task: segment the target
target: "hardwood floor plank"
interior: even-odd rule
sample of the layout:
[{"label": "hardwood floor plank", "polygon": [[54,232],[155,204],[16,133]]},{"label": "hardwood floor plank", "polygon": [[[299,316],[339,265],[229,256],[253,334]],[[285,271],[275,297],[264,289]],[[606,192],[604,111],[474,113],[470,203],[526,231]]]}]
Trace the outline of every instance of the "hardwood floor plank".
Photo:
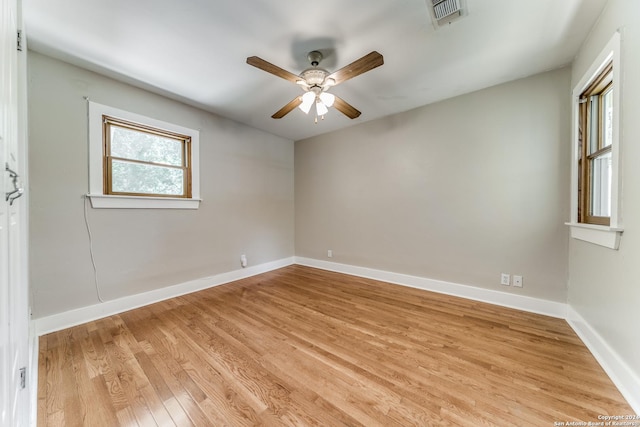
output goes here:
[{"label": "hardwood floor plank", "polygon": [[[296,378],[291,376],[289,372],[281,370],[278,366],[267,362],[261,355],[283,350],[281,342],[287,340],[285,336],[272,333],[268,340],[263,337],[264,326],[245,315],[239,312],[234,312],[232,316],[222,310],[219,311],[212,307],[207,308],[212,314],[202,311],[203,317],[207,320],[207,324],[215,325],[217,333],[229,340],[233,339],[244,353],[248,354],[257,360],[261,367],[272,373],[288,390],[295,390],[288,397],[295,403],[287,407],[295,409],[300,408],[303,412],[311,415],[311,419],[305,418],[304,425],[329,425],[334,426],[359,424],[352,418],[343,416],[345,415],[314,392],[310,392]],[[192,298],[191,303],[196,307],[206,307],[207,303],[198,298]],[[293,422],[286,414],[281,416],[285,423]]]},{"label": "hardwood floor plank", "polygon": [[104,384],[104,387],[107,391],[109,400],[117,413],[128,407],[128,402],[123,392],[119,382],[109,362],[109,359],[103,342],[99,330],[93,330],[89,333],[96,356],[96,360],[98,364],[99,374],[100,381]]},{"label": "hardwood floor plank", "polygon": [[74,364],[74,347],[77,343],[73,339],[73,328],[65,331],[63,342],[57,347],[59,360],[61,361],[62,387],[60,391],[63,396],[63,408],[66,426],[82,426],[86,415],[85,406],[76,380]]},{"label": "hardwood floor plank", "polygon": [[85,327],[81,325],[70,329],[69,342],[72,353],[72,358],[71,362],[74,375],[74,383],[77,390],[77,396],[80,406],[80,413],[73,417],[65,410],[67,422],[79,425],[98,425],[115,415],[113,409],[108,400],[104,399],[103,404],[95,405],[96,399],[102,398],[95,393],[104,389],[99,388],[95,388],[95,384],[88,368],[92,365],[87,361],[93,357],[95,353],[84,351],[88,348],[82,346],[83,341],[90,340],[89,336]]},{"label": "hardwood floor plank", "polygon": [[292,266],[105,318],[40,338],[38,408],[38,425],[171,426],[377,426],[499,425],[539,426],[568,421],[597,422],[599,415],[632,414],[632,410],[566,321],[497,306],[366,279],[299,266]]},{"label": "hardwood floor plank", "polygon": [[[189,363],[185,366],[191,374],[192,378],[204,387],[212,383],[226,384],[227,392],[231,391],[251,407],[255,414],[261,414],[257,418],[270,418],[269,412],[264,412],[269,408],[274,408],[270,404],[275,397],[276,401],[283,400],[288,392],[257,369],[241,352],[235,352],[232,346],[204,325],[186,323],[178,330],[182,332],[179,336],[182,342],[187,343],[186,348],[190,351],[189,360],[197,361],[198,366],[209,366],[213,369],[206,371],[196,369]],[[176,311],[172,311],[171,316],[165,317],[165,321],[169,321],[178,326],[189,317],[183,317]],[[227,402],[218,398],[219,403],[235,409],[233,400]],[[216,376],[208,381],[201,375],[205,372],[211,374],[215,372]],[[215,359],[209,358],[210,350],[213,350],[221,356]],[[211,390],[214,394],[219,390]]]},{"label": "hardwood floor plank", "polygon": [[[138,378],[134,363],[131,362],[135,359],[128,347],[122,342],[119,336],[119,328],[115,326],[115,322],[110,322],[109,331],[111,339],[103,342],[107,356],[109,369],[114,373],[111,391],[122,394],[119,398],[119,400],[124,397],[128,406],[132,411],[137,421],[141,425],[153,425],[154,417],[144,398],[141,394],[137,384]],[[141,382],[145,380],[140,377]]]},{"label": "hardwood floor plank", "polygon": [[[135,427],[141,425],[137,421],[134,413],[131,407],[127,407],[117,412],[117,416],[118,422],[120,426],[130,426]],[[103,426],[107,426],[106,422]],[[57,425],[56,423],[52,425]]]},{"label": "hardwood floor plank", "polygon": [[85,364],[85,368],[90,379],[92,379],[100,375],[101,371],[102,362],[96,350],[90,333],[96,329],[87,327],[84,332],[86,332],[80,341],[81,353],[80,352],[82,362],[78,361]]},{"label": "hardwood floor plank", "polygon": [[102,376],[97,376],[89,380],[92,384],[92,388],[89,396],[91,400],[91,404],[89,411],[96,414],[95,422],[90,422],[84,424],[86,425],[118,425],[118,415],[110,398],[110,394],[108,390],[105,382]]},{"label": "hardwood floor plank", "polygon": [[47,338],[41,335],[38,340],[39,353],[38,356],[38,368],[39,376],[38,374],[37,407],[37,425],[45,425],[47,418],[48,409],[47,406],[48,402],[47,400],[48,390],[51,385],[47,381],[51,362],[48,349]]},{"label": "hardwood floor plank", "polygon": [[189,417],[175,397],[172,397],[164,401],[165,406],[170,414],[174,422],[177,426],[184,427],[190,427],[194,426]]},{"label": "hardwood floor plank", "polygon": [[[372,349],[377,349],[376,347],[372,348],[361,347],[362,342],[367,339],[368,335],[362,336],[358,332],[354,341],[359,344],[354,348],[353,343],[339,338],[330,339],[327,335],[327,339],[323,339],[323,331],[309,331],[308,334],[300,335],[300,328],[298,328],[298,337],[304,342],[309,342],[308,346],[322,347],[328,355],[334,354],[338,357],[341,357],[343,362],[349,361],[350,365],[350,369],[359,369],[358,365],[363,366],[362,362],[366,362],[367,358],[367,354],[370,354]],[[400,372],[396,370],[388,372],[389,378],[399,378],[405,380],[410,377],[409,369],[406,373],[409,375],[405,376]],[[378,359],[372,362],[377,366],[369,368],[373,372],[379,372],[386,369],[390,365],[384,364],[380,364]],[[334,328],[332,328],[332,334],[340,333]],[[297,319],[296,325],[304,321],[301,319]],[[346,354],[353,349],[352,356]],[[402,354],[398,360],[403,360]],[[411,369],[415,368],[415,364],[409,368]],[[341,347],[342,342],[346,343]]]},{"label": "hardwood floor plank", "polygon": [[184,371],[182,367],[175,357],[176,349],[171,347],[176,344],[174,339],[168,339],[158,326],[159,318],[150,329],[147,339],[154,351],[147,353],[155,367],[183,410],[188,416],[193,424],[198,426],[213,425],[217,423],[226,424],[226,419],[215,407],[209,408],[209,402],[202,390],[188,386],[194,381]]},{"label": "hardwood floor plank", "polygon": [[162,401],[166,401],[174,398],[173,394],[169,388],[149,356],[143,351],[134,354],[140,367],[154,389],[158,397]]},{"label": "hardwood floor plank", "polygon": [[65,426],[67,425],[65,421],[64,412],[63,410],[54,413],[48,414],[47,419],[47,421],[48,425],[57,426]]}]

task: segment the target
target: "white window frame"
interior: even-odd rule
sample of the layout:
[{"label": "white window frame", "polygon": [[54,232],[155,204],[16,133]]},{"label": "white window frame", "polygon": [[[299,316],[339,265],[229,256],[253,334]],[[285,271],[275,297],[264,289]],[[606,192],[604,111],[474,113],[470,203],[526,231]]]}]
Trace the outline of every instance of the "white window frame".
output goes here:
[{"label": "white window frame", "polygon": [[[171,123],[166,122],[112,107],[89,101],[89,197],[93,208],[181,209],[198,209],[200,201],[199,164],[199,131]],[[190,198],[109,195],[104,194],[103,129],[102,119],[104,115],[117,118],[151,127],[162,129],[191,137],[191,177],[192,193]]]},{"label": "white window frame", "polygon": [[[570,226],[572,238],[582,240],[612,249],[618,249],[621,235],[623,231],[621,202],[622,178],[620,167],[621,140],[620,135],[621,111],[621,75],[620,46],[621,42],[620,33],[616,32],[594,61],[577,85],[573,88],[571,101],[572,109],[572,136],[571,211],[571,221],[565,224]],[[579,144],[578,137],[580,95],[584,92],[595,77],[599,75],[610,61],[613,65],[613,134],[612,149],[611,213],[609,226],[580,223],[578,219],[578,206]]]}]

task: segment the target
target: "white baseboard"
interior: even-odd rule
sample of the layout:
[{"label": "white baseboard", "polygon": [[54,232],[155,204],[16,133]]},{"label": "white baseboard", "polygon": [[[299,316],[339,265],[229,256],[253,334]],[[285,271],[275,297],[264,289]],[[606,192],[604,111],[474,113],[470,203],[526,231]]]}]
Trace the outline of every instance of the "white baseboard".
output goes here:
[{"label": "white baseboard", "polygon": [[295,257],[295,263],[298,264],[351,275],[383,281],[391,283],[479,301],[563,319],[567,316],[567,304],[546,300],[476,287],[386,271],[301,257]]},{"label": "white baseboard", "polygon": [[40,318],[34,320],[35,326],[35,333],[39,336],[126,311],[164,300],[253,276],[290,265],[294,263],[294,256],[283,259],[266,263],[191,281],[143,293],[125,297]]},{"label": "white baseboard", "polygon": [[569,306],[566,320],[584,343],[602,367],[635,412],[640,415],[640,379],[634,372],[609,345],[587,322],[583,317],[570,306]]}]

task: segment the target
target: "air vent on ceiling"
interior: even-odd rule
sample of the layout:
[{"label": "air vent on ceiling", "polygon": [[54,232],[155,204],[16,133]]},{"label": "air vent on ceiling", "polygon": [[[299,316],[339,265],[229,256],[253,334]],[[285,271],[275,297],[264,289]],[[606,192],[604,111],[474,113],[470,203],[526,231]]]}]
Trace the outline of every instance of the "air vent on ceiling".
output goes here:
[{"label": "air vent on ceiling", "polygon": [[433,0],[433,6],[436,19],[440,20],[444,18],[453,14],[460,14],[460,5],[459,0]]},{"label": "air vent on ceiling", "polygon": [[452,22],[465,14],[465,0],[427,0],[427,3],[430,7],[430,12],[434,26],[437,28],[443,25],[452,23]]}]

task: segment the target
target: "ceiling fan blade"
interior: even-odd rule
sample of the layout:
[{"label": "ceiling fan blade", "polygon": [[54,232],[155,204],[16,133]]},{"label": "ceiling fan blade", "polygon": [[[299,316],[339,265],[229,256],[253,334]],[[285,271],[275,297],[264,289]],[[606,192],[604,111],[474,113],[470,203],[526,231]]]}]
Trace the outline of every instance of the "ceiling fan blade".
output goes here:
[{"label": "ceiling fan blade", "polygon": [[328,76],[327,79],[332,79],[335,81],[334,86],[345,81],[364,73],[384,64],[383,56],[379,53],[373,50],[372,52],[335,72]]},{"label": "ceiling fan blade", "polygon": [[300,77],[275,65],[256,56],[252,56],[247,58],[246,62],[248,64],[279,77],[294,83],[302,79]]},{"label": "ceiling fan blade", "polygon": [[292,100],[271,116],[272,118],[276,119],[280,119],[300,105],[302,102],[302,96],[298,96]]},{"label": "ceiling fan blade", "polygon": [[355,119],[361,115],[361,112],[351,105],[336,95],[334,100],[333,107],[351,119]]}]

